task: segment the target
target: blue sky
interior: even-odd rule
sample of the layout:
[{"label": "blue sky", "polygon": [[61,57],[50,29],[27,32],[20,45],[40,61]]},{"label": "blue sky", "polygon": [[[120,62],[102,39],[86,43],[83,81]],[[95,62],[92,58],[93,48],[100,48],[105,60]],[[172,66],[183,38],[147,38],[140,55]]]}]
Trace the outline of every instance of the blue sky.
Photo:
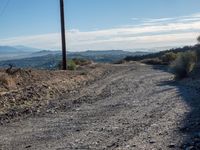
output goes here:
[{"label": "blue sky", "polygon": [[[65,0],[66,22],[68,50],[81,51],[91,49],[97,50],[114,49],[127,49],[132,50],[142,48],[166,47],[171,46],[175,47],[178,46],[194,44],[197,35],[200,34],[200,0]],[[59,0],[1,0],[0,5],[0,45],[22,45],[45,49],[60,49],[60,35]]]}]

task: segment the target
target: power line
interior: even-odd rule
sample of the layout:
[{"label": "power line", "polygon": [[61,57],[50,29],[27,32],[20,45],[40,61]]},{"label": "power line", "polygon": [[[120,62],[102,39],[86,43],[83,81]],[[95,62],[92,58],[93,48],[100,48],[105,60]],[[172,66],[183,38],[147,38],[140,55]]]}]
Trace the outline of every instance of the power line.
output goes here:
[{"label": "power line", "polygon": [[0,13],[0,16],[2,16],[6,10],[9,4],[10,0],[7,0],[7,1],[4,7]]}]

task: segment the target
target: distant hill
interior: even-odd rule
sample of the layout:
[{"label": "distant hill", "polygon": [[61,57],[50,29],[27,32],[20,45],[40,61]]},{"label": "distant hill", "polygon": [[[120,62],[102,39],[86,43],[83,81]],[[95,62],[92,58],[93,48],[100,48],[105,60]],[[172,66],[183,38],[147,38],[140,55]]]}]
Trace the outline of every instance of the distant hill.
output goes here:
[{"label": "distant hill", "polygon": [[9,54],[24,53],[32,53],[40,50],[38,49],[33,48],[22,46],[0,46],[0,54]]},{"label": "distant hill", "polygon": [[[12,64],[17,67],[24,68],[30,67],[34,68],[47,69],[54,69],[62,58],[61,53],[61,51],[41,51],[32,53],[31,54],[32,57],[20,59],[8,60],[4,61],[0,61],[0,67],[5,67],[9,64]],[[121,50],[108,50],[106,51],[95,51],[75,52],[69,52],[67,53],[67,57],[68,59],[79,58],[90,60],[100,63],[113,63],[123,59],[128,56],[134,56],[138,55],[140,56],[145,55],[150,53],[144,52],[129,52]]]},{"label": "distant hill", "polygon": [[132,52],[121,50],[106,50],[100,51],[102,50],[97,51],[90,50],[83,52],[81,52],[79,53],[86,56],[87,54],[87,56],[96,55],[134,55],[132,54],[137,55],[143,55],[149,53],[147,52]]},{"label": "distant hill", "polygon": [[20,59],[23,58],[30,57],[30,54],[35,52],[37,51],[41,51],[41,50],[33,48],[22,46],[0,46],[0,60],[16,59]]},{"label": "distant hill", "polygon": [[34,52],[41,51],[41,49],[34,48],[21,45],[17,45],[19,46],[13,46],[16,48],[20,50],[22,50],[26,52]]},{"label": "distant hill", "polygon": [[0,53],[1,55],[6,54],[10,54],[21,53],[25,51],[18,49],[14,47],[6,46],[0,46]]},{"label": "distant hill", "polygon": [[39,51],[37,52],[31,53],[31,57],[36,57],[48,55],[52,55],[61,54],[61,51],[55,51],[45,50],[41,50],[43,51]]},{"label": "distant hill", "polygon": [[136,56],[136,55],[140,56],[145,55],[150,53],[146,52],[131,52],[120,50],[108,50],[100,51],[102,50],[97,51],[87,50],[89,51],[81,52],[76,52],[70,53],[69,52],[68,57],[73,58],[81,58],[91,60],[95,62],[104,63],[111,63],[116,62],[128,56]]}]

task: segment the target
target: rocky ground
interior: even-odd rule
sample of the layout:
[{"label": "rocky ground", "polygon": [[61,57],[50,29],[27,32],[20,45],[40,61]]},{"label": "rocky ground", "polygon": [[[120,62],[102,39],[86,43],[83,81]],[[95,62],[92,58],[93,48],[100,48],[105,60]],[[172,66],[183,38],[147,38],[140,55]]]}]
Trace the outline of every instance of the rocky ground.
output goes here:
[{"label": "rocky ground", "polygon": [[[168,73],[164,67],[154,67],[136,63],[131,64],[113,65],[95,65],[73,73],[50,71],[22,71],[22,73],[28,74],[26,78],[20,79],[21,75],[17,76],[11,77],[15,82],[10,86],[11,90],[7,87],[2,87],[1,99],[0,149],[4,150],[18,150],[27,149],[34,150],[36,149],[40,150],[50,149],[55,150],[81,149],[79,150],[94,149],[139,150],[157,150],[180,149],[191,150],[200,149],[200,104],[199,100],[200,92],[198,79],[193,79],[174,82],[172,74]],[[14,96],[14,101],[9,97]],[[16,81],[12,78],[20,78]],[[17,85],[19,83],[24,85]],[[19,98],[24,97],[28,99]]]}]

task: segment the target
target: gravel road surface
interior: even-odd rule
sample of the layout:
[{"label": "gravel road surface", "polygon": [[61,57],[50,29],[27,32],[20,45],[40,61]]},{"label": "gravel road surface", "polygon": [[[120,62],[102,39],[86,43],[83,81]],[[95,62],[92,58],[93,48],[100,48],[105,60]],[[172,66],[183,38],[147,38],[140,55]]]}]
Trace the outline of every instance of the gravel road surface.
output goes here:
[{"label": "gravel road surface", "polygon": [[73,97],[62,97],[62,104],[51,110],[51,113],[46,113],[42,115],[31,116],[31,117],[0,126],[0,149],[5,150],[21,150],[25,149],[32,150],[71,150],[75,149],[86,150],[114,150],[157,150],[182,149],[181,144],[185,139],[187,134],[180,132],[185,118],[190,111],[191,107],[187,104],[185,95],[196,98],[198,93],[194,94],[190,89],[173,82],[173,75],[163,70],[140,64],[125,64],[123,65],[112,65],[107,76],[83,88]]}]

